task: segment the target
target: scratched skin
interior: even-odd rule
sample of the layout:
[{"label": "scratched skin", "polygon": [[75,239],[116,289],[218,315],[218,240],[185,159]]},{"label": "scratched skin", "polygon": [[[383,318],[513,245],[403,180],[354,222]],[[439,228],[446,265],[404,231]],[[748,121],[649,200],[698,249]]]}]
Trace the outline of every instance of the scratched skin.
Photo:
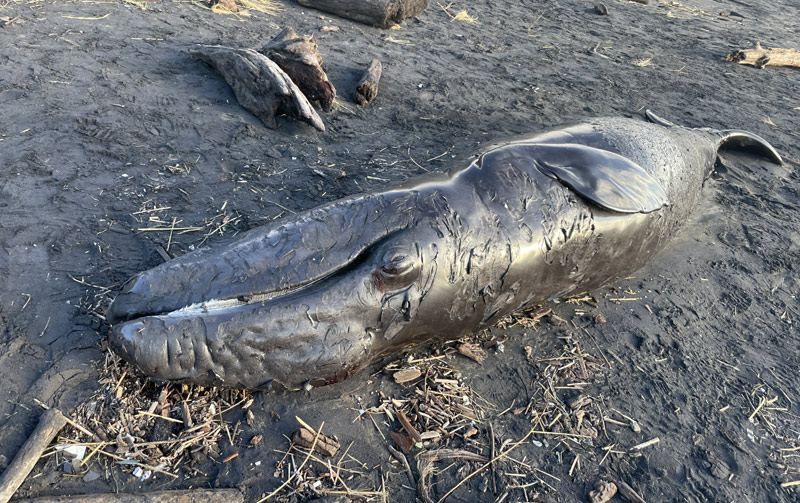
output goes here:
[{"label": "scratched skin", "polygon": [[[416,179],[378,193],[350,197],[252,231],[227,246],[194,252],[138,275],[130,281],[109,308],[111,348],[153,378],[245,388],[300,388],[304,383],[321,384],[345,379],[378,357],[432,340],[453,339],[489,326],[505,315],[552,298],[592,289],[635,272],[673,236],[695,206],[721,146],[731,144],[752,148],[780,163],[780,156],[764,141],[748,133],[685,129],[633,120],[607,118],[545,132],[491,148],[469,165],[443,174]],[[213,309],[203,306],[177,311],[213,299],[234,299],[225,308]]]}]

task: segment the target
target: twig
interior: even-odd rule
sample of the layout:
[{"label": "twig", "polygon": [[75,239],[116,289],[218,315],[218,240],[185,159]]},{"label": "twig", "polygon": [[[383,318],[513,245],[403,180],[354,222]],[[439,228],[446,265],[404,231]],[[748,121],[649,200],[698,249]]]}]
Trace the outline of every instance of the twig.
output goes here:
[{"label": "twig", "polygon": [[441,498],[437,502],[441,503],[460,486],[479,473],[487,467],[503,458],[517,447],[523,443],[536,431],[534,426],[525,436],[509,448],[480,467],[471,473],[452,488]]},{"label": "twig", "polygon": [[[321,433],[324,421],[320,425],[319,431],[309,427],[309,431],[317,431],[309,451],[300,466],[296,468],[287,480],[272,492],[257,502],[258,503],[262,503],[275,495],[288,485],[302,469],[308,461],[315,447]],[[297,418],[301,425],[306,426],[306,424]]]}]

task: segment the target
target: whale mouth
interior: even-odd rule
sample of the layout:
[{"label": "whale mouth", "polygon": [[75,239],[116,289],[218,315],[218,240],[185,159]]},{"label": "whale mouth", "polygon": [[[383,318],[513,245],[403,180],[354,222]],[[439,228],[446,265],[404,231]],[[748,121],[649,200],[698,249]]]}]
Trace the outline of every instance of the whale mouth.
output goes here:
[{"label": "whale mouth", "polygon": [[142,316],[177,317],[198,316],[219,313],[256,304],[263,304],[271,300],[279,298],[298,291],[308,285],[303,285],[296,287],[276,292],[262,293],[242,295],[234,298],[220,299],[212,299],[199,302],[164,313],[154,314],[146,314]]}]

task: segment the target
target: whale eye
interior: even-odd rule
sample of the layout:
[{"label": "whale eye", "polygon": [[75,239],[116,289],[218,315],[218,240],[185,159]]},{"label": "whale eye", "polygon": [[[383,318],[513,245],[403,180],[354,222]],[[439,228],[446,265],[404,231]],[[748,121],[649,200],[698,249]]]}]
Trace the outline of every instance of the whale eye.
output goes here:
[{"label": "whale eye", "polygon": [[381,271],[384,275],[397,276],[404,274],[413,268],[415,262],[404,249],[393,248],[386,252],[383,258],[383,263],[381,266]]},{"label": "whale eye", "polygon": [[388,290],[395,290],[406,286],[411,283],[417,278],[419,270],[419,263],[418,255],[407,248],[403,247],[393,247],[385,252],[376,273],[381,277],[381,284]]}]

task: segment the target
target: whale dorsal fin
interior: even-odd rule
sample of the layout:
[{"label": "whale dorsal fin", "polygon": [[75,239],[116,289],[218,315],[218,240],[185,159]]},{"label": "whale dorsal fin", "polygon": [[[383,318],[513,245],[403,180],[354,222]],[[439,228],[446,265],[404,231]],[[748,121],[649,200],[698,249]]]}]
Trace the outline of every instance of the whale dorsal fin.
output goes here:
[{"label": "whale dorsal fin", "polygon": [[556,179],[583,198],[603,208],[622,213],[647,213],[655,211],[668,204],[668,199],[665,191],[658,181],[638,164],[618,154],[597,148],[574,144],[533,144],[534,159],[539,170],[546,175]]}]

